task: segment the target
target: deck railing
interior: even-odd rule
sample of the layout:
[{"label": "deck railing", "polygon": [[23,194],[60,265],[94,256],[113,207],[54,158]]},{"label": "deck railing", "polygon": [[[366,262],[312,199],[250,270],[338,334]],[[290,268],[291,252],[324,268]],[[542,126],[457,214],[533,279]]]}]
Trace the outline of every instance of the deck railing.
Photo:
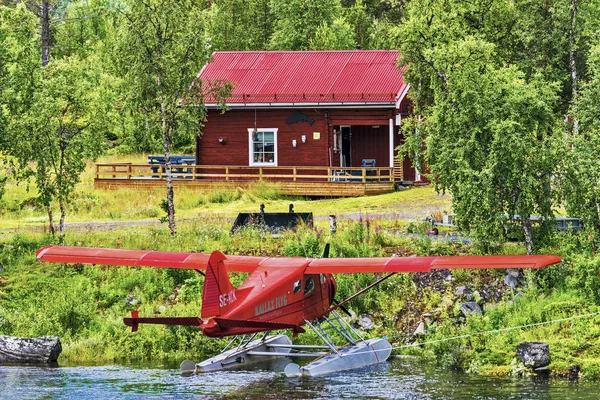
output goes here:
[{"label": "deck railing", "polygon": [[[393,168],[327,167],[297,167],[293,166],[287,167],[217,166],[195,165],[173,165],[172,170],[173,179],[225,181],[258,181],[263,180],[297,182],[337,182],[356,183],[393,182]],[[165,165],[132,164],[128,163],[112,163],[108,164],[100,163],[96,165],[95,179],[104,179],[134,180],[141,179],[166,179]]]}]

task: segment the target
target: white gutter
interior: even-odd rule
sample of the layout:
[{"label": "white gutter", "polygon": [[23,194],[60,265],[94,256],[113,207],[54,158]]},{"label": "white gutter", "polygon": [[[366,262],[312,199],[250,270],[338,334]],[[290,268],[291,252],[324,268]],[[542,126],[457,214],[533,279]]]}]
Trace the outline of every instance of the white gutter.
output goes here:
[{"label": "white gutter", "polygon": [[[226,103],[226,107],[231,109],[248,108],[308,108],[321,107],[344,108],[356,107],[367,108],[395,107],[395,102],[314,102],[310,103],[304,102],[276,103]],[[217,104],[211,103],[213,104],[205,104],[206,109],[214,109],[218,108]]]}]

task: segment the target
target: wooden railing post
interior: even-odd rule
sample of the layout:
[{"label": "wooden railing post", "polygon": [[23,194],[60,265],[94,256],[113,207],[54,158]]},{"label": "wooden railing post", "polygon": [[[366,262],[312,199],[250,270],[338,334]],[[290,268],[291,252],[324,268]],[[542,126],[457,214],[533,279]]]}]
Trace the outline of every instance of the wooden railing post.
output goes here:
[{"label": "wooden railing post", "polygon": [[263,168],[261,167],[259,167],[259,181],[262,181],[263,177]]},{"label": "wooden railing post", "polygon": [[225,170],[225,180],[228,181],[229,179],[229,167],[227,166]]},{"label": "wooden railing post", "polygon": [[[116,165],[112,165],[112,171],[113,173],[116,172]],[[116,176],[114,173],[112,176],[113,179],[117,177]]]},{"label": "wooden railing post", "polygon": [[128,171],[127,179],[130,180],[131,180],[132,172],[132,165],[130,164],[128,164],[127,173]]},{"label": "wooden railing post", "polygon": [[329,166],[327,169],[327,181],[330,182],[332,181],[332,170]]},{"label": "wooden railing post", "polygon": [[377,182],[380,183],[381,181],[381,169],[379,168],[377,168]]},{"label": "wooden railing post", "polygon": [[366,183],[366,168],[363,168],[362,171],[362,182],[365,183]]},{"label": "wooden railing post", "polygon": [[297,180],[297,168],[295,167],[293,167],[293,182],[296,182]]}]

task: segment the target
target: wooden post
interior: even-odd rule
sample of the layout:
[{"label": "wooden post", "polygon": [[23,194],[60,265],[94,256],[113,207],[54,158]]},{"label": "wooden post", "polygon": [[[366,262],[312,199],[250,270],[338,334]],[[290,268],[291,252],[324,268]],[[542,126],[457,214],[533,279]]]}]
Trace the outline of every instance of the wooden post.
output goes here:
[{"label": "wooden post", "polygon": [[363,168],[362,171],[362,182],[365,183],[366,183],[366,168]]},{"label": "wooden post", "polygon": [[293,167],[293,182],[296,182],[297,178],[297,168],[295,167]]},{"label": "wooden post", "polygon": [[263,168],[261,167],[259,167],[259,181],[262,181],[263,175]]},{"label": "wooden post", "polygon": [[98,164],[96,164],[96,177],[94,178],[99,179],[99,172],[100,168]]},{"label": "wooden post", "polygon": [[132,165],[130,164],[128,164],[127,173],[128,171],[127,179],[129,180],[131,179],[132,171]]},{"label": "wooden post", "polygon": [[158,166],[159,172],[159,179],[161,179],[162,181],[163,177],[163,166],[161,165]]},{"label": "wooden post", "polygon": [[328,178],[327,176],[327,181],[330,182],[331,182],[332,178],[332,169],[329,167],[328,166],[327,172]]},{"label": "wooden post", "polygon": [[225,178],[227,182],[229,179],[229,167],[227,166],[225,170]]},{"label": "wooden post", "polygon": [[381,169],[379,168],[377,168],[377,182],[380,183],[381,181]]},{"label": "wooden post", "polygon": [[[113,164],[112,167],[112,172],[116,172],[116,165]],[[117,177],[116,176],[114,173],[112,176],[113,179]]]}]

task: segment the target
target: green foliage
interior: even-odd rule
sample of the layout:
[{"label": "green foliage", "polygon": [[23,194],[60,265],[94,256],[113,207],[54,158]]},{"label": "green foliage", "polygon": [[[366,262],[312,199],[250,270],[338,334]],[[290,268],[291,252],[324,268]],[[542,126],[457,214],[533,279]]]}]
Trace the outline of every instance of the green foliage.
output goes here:
[{"label": "green foliage", "polygon": [[312,226],[309,222],[309,224],[299,226],[295,232],[286,233],[286,240],[283,249],[283,255],[288,256],[299,256],[309,258],[318,258],[322,257],[324,249],[324,242],[322,238],[324,230],[316,226]]},{"label": "green foliage", "polygon": [[206,46],[213,50],[262,50],[268,47],[269,40],[273,31],[273,24],[275,17],[271,9],[270,0],[218,0],[212,2],[209,8],[203,12],[205,26]]},{"label": "green foliage", "polygon": [[274,30],[270,40],[270,49],[293,50],[306,50],[310,49],[311,41],[321,25],[329,26],[336,18],[341,16],[342,9],[340,0],[323,0],[315,1],[295,0],[271,0],[271,10],[276,17]]},{"label": "green foliage", "polygon": [[310,39],[310,49],[315,50],[337,50],[354,49],[355,45],[352,28],[343,17],[338,17],[329,25],[324,23],[318,27],[313,38]]},{"label": "green foliage", "polygon": [[[503,50],[500,46],[514,10],[508,2],[497,2],[489,9],[481,2],[456,8],[459,17],[440,14],[437,7],[455,7],[451,4],[437,5],[412,3],[410,19],[403,29],[408,40],[400,46],[405,63],[410,65],[408,76],[414,87],[421,88],[414,94],[419,114],[426,116],[409,119],[403,126],[403,132],[408,141],[403,150],[415,158],[418,165],[423,159],[430,170],[429,176],[440,192],[449,191],[453,197],[453,207],[459,227],[481,241],[491,244],[502,238],[507,216],[512,223],[521,224],[521,220],[512,217],[519,214],[526,222],[531,215],[551,216],[556,194],[551,187],[551,178],[560,159],[555,144],[562,135],[557,128],[558,121],[554,112],[557,101],[557,87],[546,82],[540,74],[527,77],[516,65],[507,65],[501,58]],[[532,250],[533,242],[532,233],[528,223],[522,223],[528,249]],[[483,16],[474,20],[469,17],[481,11]],[[425,17],[429,12],[432,16],[431,22]]]},{"label": "green foliage", "polygon": [[597,183],[600,178],[600,169],[596,161],[600,154],[600,133],[599,113],[597,105],[600,98],[600,43],[596,43],[591,49],[588,61],[589,79],[582,84],[581,91],[574,117],[580,120],[579,130],[568,137],[564,145],[564,163],[560,181],[563,195],[566,202],[566,209],[572,215],[580,216],[584,223],[585,230],[594,236],[600,234],[600,193]]}]

